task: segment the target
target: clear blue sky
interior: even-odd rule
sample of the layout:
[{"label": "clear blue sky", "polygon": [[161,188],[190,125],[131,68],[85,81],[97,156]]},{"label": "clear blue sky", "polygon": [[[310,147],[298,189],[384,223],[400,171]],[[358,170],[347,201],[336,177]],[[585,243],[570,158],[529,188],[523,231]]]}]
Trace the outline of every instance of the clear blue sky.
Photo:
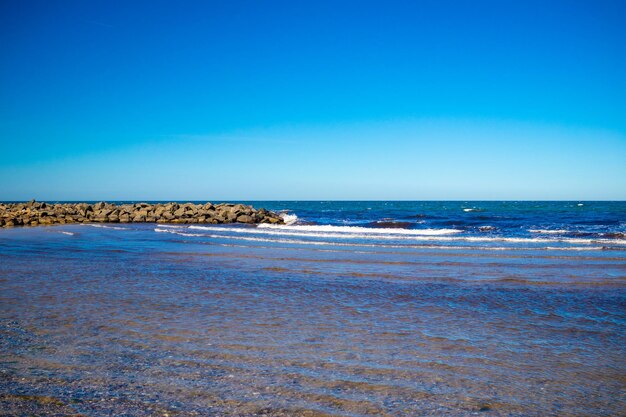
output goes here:
[{"label": "clear blue sky", "polygon": [[0,4],[0,200],[29,199],[115,200],[134,199],[626,199],[626,1],[313,1],[309,2],[241,1],[53,1],[3,0]]}]

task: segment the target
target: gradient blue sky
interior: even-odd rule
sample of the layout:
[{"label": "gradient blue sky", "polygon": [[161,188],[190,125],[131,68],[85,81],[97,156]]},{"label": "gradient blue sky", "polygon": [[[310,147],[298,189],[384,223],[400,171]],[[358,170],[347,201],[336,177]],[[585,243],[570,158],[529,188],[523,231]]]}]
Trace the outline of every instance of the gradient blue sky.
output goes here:
[{"label": "gradient blue sky", "polygon": [[626,199],[626,2],[612,1],[342,1],[286,2],[232,1],[131,2],[2,0],[0,10],[0,200],[49,199],[58,200],[393,199]]}]

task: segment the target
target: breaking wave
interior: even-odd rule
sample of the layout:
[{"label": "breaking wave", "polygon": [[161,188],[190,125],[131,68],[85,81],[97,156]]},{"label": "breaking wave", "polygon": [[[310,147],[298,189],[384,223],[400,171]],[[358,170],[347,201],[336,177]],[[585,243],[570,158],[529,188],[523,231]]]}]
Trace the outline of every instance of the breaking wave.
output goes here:
[{"label": "breaking wave", "polygon": [[[355,241],[395,241],[436,242],[456,244],[476,243],[481,244],[503,243],[508,244],[522,244],[536,247],[541,244],[550,249],[559,244],[570,245],[582,245],[591,250],[593,245],[603,245],[598,248],[609,245],[626,245],[626,241],[619,241],[608,239],[567,238],[563,237],[515,237],[493,236],[459,236],[460,230],[450,229],[425,229],[419,230],[397,229],[377,229],[355,226],[307,225],[294,226],[261,224],[256,227],[247,227],[201,226],[197,225],[187,226],[190,230],[207,232],[206,234],[198,233],[185,233],[186,236],[203,236],[213,238],[260,240],[284,243],[295,243],[344,245],[346,240]],[[310,240],[300,240],[296,242],[289,238],[305,238]],[[157,230],[163,232],[180,232],[171,230]],[[373,245],[383,245],[379,243]]]},{"label": "breaking wave", "polygon": [[461,233],[463,230],[455,229],[418,229],[380,228],[373,228],[358,226],[345,226],[323,225],[283,225],[261,224],[256,228],[261,229],[270,229],[294,232],[317,232],[351,234],[355,233],[369,235],[367,234],[383,235],[387,234],[392,235],[413,235],[418,236],[447,235]]},{"label": "breaking wave", "polygon": [[281,216],[281,217],[287,226],[295,223],[298,221],[298,216],[294,214],[283,213],[279,215]]},{"label": "breaking wave", "polygon": [[[333,241],[306,240],[283,237],[229,235],[219,234],[186,233],[172,230],[155,229],[155,232],[165,232],[186,237],[202,237],[214,239],[224,239],[268,243],[276,243],[298,245],[329,246],[348,246],[353,247],[376,248],[415,249],[483,250],[497,251],[506,250],[529,250],[527,249],[540,250],[573,251],[606,250],[609,249],[618,250],[621,248],[610,248],[602,246],[550,246],[530,248],[525,246],[521,247],[511,246],[477,246],[434,244],[396,244],[374,243],[345,243]],[[518,240],[502,238],[503,239],[489,239],[493,241],[525,243],[523,238]],[[479,240],[472,238],[462,239],[463,240],[469,242]],[[535,240],[529,239],[525,239],[526,241]],[[480,242],[487,240],[483,238]],[[435,240],[426,238],[425,240]]]}]

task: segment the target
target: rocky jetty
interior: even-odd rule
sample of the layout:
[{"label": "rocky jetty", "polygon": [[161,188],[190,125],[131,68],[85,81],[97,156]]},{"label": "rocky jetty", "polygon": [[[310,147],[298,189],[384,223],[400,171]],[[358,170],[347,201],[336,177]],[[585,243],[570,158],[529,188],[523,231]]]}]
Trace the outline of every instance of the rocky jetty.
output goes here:
[{"label": "rocky jetty", "polygon": [[164,203],[150,204],[146,203],[124,204],[117,204],[101,202],[95,204],[81,203],[74,203],[54,204],[32,200],[27,203],[0,203],[0,227],[49,225],[58,224],[85,223],[135,223],[212,224],[245,223],[251,224],[260,223],[280,224],[284,223],[283,219],[277,214],[262,208],[258,209],[242,204],[220,204]]}]

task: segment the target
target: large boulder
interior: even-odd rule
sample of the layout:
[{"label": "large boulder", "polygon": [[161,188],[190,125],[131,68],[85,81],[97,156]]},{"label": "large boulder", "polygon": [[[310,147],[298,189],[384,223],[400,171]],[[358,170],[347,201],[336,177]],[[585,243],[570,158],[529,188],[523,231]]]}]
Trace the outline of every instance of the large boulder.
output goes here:
[{"label": "large boulder", "polygon": [[236,218],[237,222],[242,223],[253,223],[254,221],[254,220],[251,216],[247,215],[241,215]]}]

